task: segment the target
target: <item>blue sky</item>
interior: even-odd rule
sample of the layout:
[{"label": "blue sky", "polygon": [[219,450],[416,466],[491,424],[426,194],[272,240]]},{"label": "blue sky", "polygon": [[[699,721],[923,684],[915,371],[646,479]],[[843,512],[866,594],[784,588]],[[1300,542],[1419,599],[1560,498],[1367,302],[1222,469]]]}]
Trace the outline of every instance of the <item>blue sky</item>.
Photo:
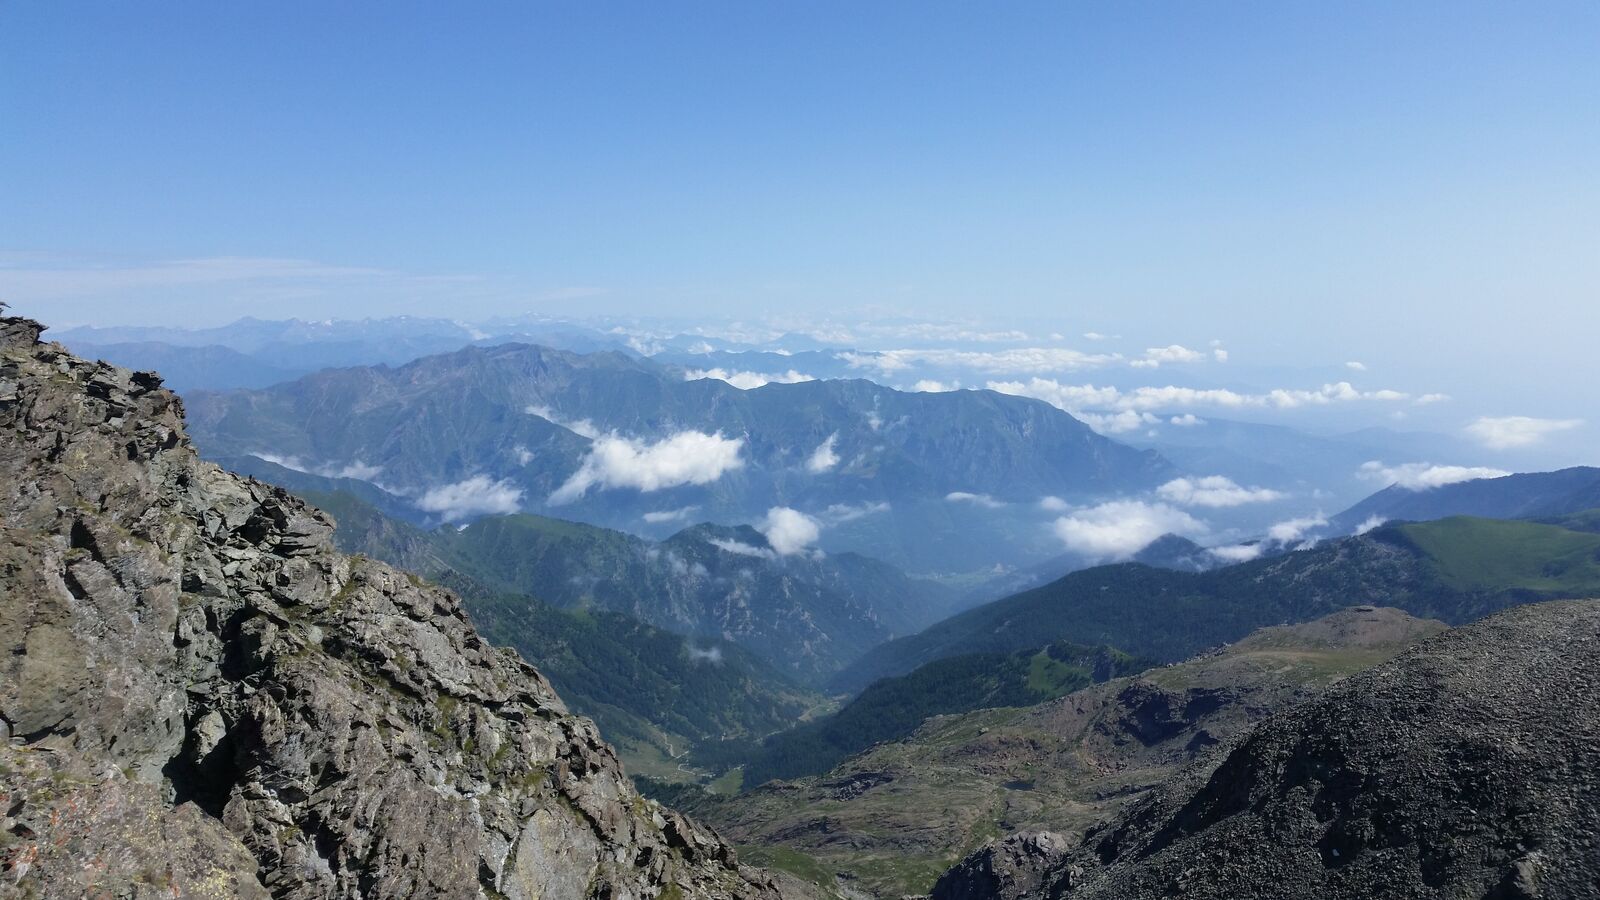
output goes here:
[{"label": "blue sky", "polygon": [[754,316],[800,309],[1060,319],[1063,331],[1098,330],[1197,344],[1216,337],[1266,363],[1357,358],[1490,383],[1485,354],[1531,391],[1530,366],[1600,378],[1592,341],[1600,331],[1600,5],[1589,3],[1040,3],[280,3],[9,3],[0,8],[0,296],[53,322],[217,322],[239,315],[361,316],[400,312],[476,316],[523,310]]}]

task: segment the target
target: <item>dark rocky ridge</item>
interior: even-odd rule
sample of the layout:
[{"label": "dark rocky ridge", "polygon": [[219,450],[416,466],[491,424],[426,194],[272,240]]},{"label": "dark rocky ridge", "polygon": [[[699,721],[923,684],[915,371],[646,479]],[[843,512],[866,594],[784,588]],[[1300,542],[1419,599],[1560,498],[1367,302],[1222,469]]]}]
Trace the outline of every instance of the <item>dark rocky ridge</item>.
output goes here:
[{"label": "dark rocky ridge", "polygon": [[383,565],[331,549],[332,520],[290,495],[199,461],[184,433],[182,405],[154,376],[76,359],[58,345],[38,343],[41,327],[27,320],[0,317],[0,740],[0,859],[6,891],[28,896],[525,897],[779,897],[767,874],[739,866],[727,844],[684,817],[637,795],[590,722],[569,714],[537,670],[481,640],[452,594]]},{"label": "dark rocky ridge", "polygon": [[984,848],[945,875],[933,893],[936,900],[982,897],[1117,898],[1342,898],[1393,897],[1600,898],[1600,602],[1568,600],[1517,608],[1426,641],[1398,658],[1337,684],[1320,697],[1264,721],[1233,747],[1179,776],[1112,822],[1071,843],[1021,836]]}]

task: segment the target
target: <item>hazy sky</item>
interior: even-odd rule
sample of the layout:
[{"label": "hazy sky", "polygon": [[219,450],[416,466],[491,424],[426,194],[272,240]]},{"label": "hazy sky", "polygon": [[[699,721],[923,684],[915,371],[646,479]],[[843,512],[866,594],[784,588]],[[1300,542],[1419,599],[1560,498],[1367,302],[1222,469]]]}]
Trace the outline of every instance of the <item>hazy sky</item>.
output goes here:
[{"label": "hazy sky", "polygon": [[1600,377],[1600,3],[337,3],[77,3],[54,0],[0,5],[0,296],[52,322],[217,322],[240,315],[362,316],[401,312],[470,316],[534,309],[756,316],[796,308],[1060,318],[1063,331],[1100,330],[1196,344],[1217,336],[1265,361],[1377,359],[1467,378]]}]

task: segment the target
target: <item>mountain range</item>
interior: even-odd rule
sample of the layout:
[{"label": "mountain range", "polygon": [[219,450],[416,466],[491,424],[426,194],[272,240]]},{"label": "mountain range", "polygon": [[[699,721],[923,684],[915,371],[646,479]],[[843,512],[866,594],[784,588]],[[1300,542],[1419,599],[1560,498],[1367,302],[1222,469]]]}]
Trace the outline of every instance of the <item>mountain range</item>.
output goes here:
[{"label": "mountain range", "polygon": [[857,691],[881,677],[902,674],[934,659],[974,652],[1013,652],[1056,640],[1113,646],[1132,654],[1164,662],[1177,661],[1210,646],[1238,639],[1260,626],[1307,620],[1354,603],[1380,603],[1451,623],[1463,623],[1509,605],[1543,599],[1600,595],[1600,536],[1547,524],[1460,517],[1433,522],[1377,528],[1362,535],[1324,542],[1312,547],[1196,574],[1130,563],[1073,572],[1049,584],[960,613],[917,634],[883,644],[841,671],[830,683],[835,690]]},{"label": "mountain range", "polygon": [[196,440],[209,457],[230,461],[251,456],[298,470],[363,478],[410,502],[418,519],[460,521],[489,512],[528,511],[661,536],[686,517],[722,522],[757,522],[776,507],[796,509],[820,530],[820,546],[853,549],[915,571],[969,571],[1002,561],[1042,559],[1052,541],[1035,506],[1044,497],[1081,502],[1153,488],[1175,472],[1159,455],[1116,443],[1047,403],[985,391],[907,394],[864,380],[773,383],[749,390],[616,352],[580,354],[515,343],[433,356],[400,365],[328,370],[258,391],[195,392],[185,397]]}]

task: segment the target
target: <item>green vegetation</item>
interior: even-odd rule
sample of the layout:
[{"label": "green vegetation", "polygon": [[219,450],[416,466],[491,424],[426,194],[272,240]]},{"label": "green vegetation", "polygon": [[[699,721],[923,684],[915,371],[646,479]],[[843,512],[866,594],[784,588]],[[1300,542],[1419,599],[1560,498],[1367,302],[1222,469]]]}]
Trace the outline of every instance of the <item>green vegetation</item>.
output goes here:
[{"label": "green vegetation", "polygon": [[1585,533],[1533,522],[1454,517],[1419,525],[1403,525],[1396,528],[1433,561],[1443,582],[1455,590],[1530,591],[1553,595],[1575,596],[1600,592],[1600,534]]},{"label": "green vegetation", "polygon": [[1550,525],[1512,521],[1458,518],[1420,524],[1382,527],[1362,536],[1326,542],[1317,547],[1200,573],[1161,570],[1137,564],[1104,566],[1072,573],[1053,583],[956,615],[919,633],[881,645],[834,677],[830,687],[846,692],[935,660],[961,654],[1014,652],[1046,639],[1115,646],[1161,662],[1176,661],[1268,625],[1309,620],[1353,604],[1368,603],[1398,607],[1412,614],[1461,624],[1513,604],[1566,597],[1600,596],[1600,538]]},{"label": "green vegetation", "polygon": [[849,756],[878,743],[906,738],[929,717],[991,707],[1029,706],[1070,693],[1092,683],[1145,668],[1147,664],[1114,650],[1059,643],[1040,649],[1007,654],[970,654],[934,661],[905,676],[879,680],[832,716],[777,734],[757,744],[743,741],[698,747],[692,756],[698,764],[717,769],[744,762],[743,785],[756,786],[773,779],[788,779],[825,772]]}]

